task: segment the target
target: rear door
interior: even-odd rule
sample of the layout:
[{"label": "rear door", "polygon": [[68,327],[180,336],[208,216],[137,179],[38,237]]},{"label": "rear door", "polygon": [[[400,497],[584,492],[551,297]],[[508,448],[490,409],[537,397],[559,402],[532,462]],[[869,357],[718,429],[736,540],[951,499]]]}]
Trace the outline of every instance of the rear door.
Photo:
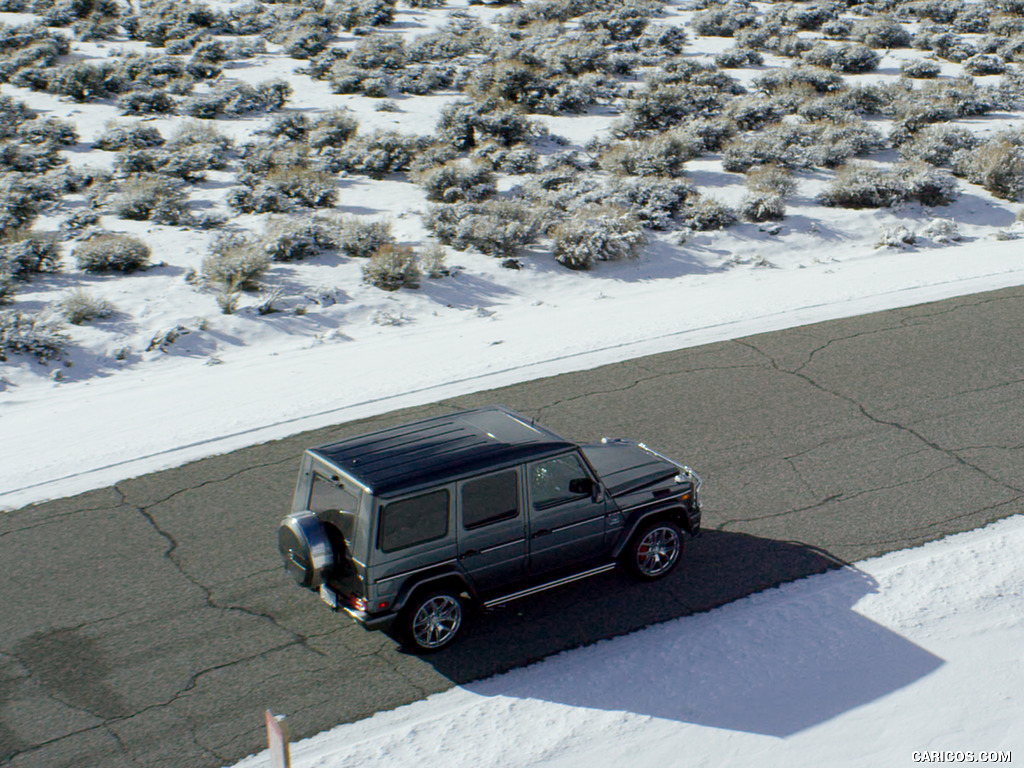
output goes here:
[{"label": "rear door", "polygon": [[514,467],[459,482],[457,492],[459,502],[458,521],[459,560],[465,572],[480,593],[496,591],[523,578],[527,548],[521,488],[521,469]]},{"label": "rear door", "polygon": [[598,559],[606,554],[605,535],[605,517],[609,503],[596,479],[591,475],[576,451],[531,463],[527,467],[529,502],[529,574],[540,575],[565,569]]}]

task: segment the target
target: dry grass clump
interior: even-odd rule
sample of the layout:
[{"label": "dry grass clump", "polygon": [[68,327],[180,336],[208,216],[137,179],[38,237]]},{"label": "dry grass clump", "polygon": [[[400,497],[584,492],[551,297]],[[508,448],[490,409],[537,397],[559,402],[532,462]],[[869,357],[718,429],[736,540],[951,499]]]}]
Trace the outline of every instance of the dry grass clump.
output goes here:
[{"label": "dry grass clump", "polygon": [[57,301],[56,308],[66,321],[74,325],[79,325],[97,319],[103,319],[111,317],[117,310],[109,300],[94,295],[84,288],[76,288],[69,291]]}]

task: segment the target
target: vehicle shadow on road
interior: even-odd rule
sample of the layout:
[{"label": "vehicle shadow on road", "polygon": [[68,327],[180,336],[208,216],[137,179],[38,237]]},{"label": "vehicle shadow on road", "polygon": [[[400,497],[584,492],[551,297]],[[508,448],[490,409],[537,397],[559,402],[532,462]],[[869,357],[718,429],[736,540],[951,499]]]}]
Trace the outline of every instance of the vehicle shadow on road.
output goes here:
[{"label": "vehicle shadow on road", "polygon": [[[547,701],[591,709],[628,712],[713,727],[783,737],[809,728],[909,685],[944,664],[940,658],[854,610],[857,602],[878,590],[872,577],[814,547],[713,530],[691,543],[686,566],[663,582],[640,584],[619,573],[547,595],[533,603],[511,606],[499,615],[481,617],[472,631],[450,650],[427,659],[438,671],[477,694]],[[588,645],[576,653],[468,685],[469,681],[580,645]],[[796,579],[829,571],[826,575],[730,605],[726,604]],[[626,634],[609,644],[596,641]]]}]

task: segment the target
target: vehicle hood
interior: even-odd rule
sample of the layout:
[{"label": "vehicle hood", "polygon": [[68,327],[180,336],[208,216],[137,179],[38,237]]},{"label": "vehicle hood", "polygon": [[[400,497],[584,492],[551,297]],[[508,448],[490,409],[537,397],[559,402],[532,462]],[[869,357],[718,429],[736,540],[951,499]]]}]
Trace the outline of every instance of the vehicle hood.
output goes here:
[{"label": "vehicle hood", "polygon": [[660,485],[673,484],[673,479],[680,471],[679,467],[646,450],[637,443],[623,441],[583,445],[582,449],[587,459],[598,474],[610,494],[615,498],[643,490],[652,490]]}]

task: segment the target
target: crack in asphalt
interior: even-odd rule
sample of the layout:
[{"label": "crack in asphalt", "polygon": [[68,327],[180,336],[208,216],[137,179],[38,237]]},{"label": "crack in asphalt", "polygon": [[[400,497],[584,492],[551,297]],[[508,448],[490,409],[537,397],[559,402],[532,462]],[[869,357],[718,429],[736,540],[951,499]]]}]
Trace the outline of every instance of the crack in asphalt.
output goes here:
[{"label": "crack in asphalt", "polygon": [[753,350],[766,358],[773,369],[780,373],[793,376],[800,379],[819,391],[847,402],[856,407],[865,418],[874,423],[883,426],[888,426],[911,436],[933,450],[949,457],[958,464],[974,471],[994,484],[1005,488],[1015,493],[1024,494],[1024,489],[996,478],[980,466],[969,461],[952,449],[944,447],[926,437],[912,427],[899,422],[884,419],[868,411],[866,407],[854,398],[829,388],[818,382],[809,375],[798,370],[790,371],[780,366],[773,356],[759,348],[749,340],[735,340],[735,343]]}]

